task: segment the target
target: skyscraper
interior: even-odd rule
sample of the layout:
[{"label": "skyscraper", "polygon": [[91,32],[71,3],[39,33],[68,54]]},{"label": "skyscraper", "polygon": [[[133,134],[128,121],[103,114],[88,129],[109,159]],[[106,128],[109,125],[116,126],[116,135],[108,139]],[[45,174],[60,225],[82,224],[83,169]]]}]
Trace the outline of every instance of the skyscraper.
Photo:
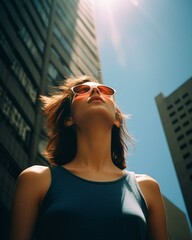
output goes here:
[{"label": "skyscraper", "polygon": [[181,240],[179,239],[191,240],[192,235],[191,234],[187,219],[185,213],[181,211],[181,210],[165,197],[163,197],[166,211],[167,221],[168,235],[170,240]]},{"label": "skyscraper", "polygon": [[160,116],[169,147],[176,172],[180,185],[184,200],[191,223],[192,223],[192,78],[190,78],[182,85],[172,93],[166,97],[161,93],[156,97],[156,102]]},{"label": "skyscraper", "polygon": [[1,236],[5,235],[5,226],[8,221],[12,196],[18,174],[25,168],[35,163],[44,164],[48,164],[42,155],[42,151],[46,143],[46,131],[42,126],[43,120],[41,112],[41,107],[37,97],[41,94],[48,94],[52,87],[58,86],[61,81],[69,76],[86,74],[91,75],[101,81],[100,66],[95,32],[95,28],[92,5],[88,0],[32,0],[26,1],[22,0],[18,1],[0,0],[0,193],[0,239],[5,239]]}]

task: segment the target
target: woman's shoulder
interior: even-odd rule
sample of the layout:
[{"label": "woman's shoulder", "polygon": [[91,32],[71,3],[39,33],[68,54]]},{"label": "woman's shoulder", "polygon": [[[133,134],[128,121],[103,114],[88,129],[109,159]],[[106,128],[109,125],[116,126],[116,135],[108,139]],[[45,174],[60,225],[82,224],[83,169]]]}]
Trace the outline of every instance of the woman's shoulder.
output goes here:
[{"label": "woman's shoulder", "polygon": [[47,170],[48,169],[50,168],[48,166],[38,165],[34,165],[32,166],[31,166],[25,169],[21,172],[21,174],[29,172],[28,173],[30,172],[33,173],[41,173]]},{"label": "woman's shoulder", "polygon": [[136,179],[139,184],[147,185],[152,186],[159,186],[158,182],[157,181],[157,180],[150,176],[146,174],[135,174]]},{"label": "woman's shoulder", "polygon": [[48,166],[36,165],[32,165],[34,166],[31,166],[25,169],[20,173],[19,178],[33,177],[37,176],[35,177],[43,175],[50,171]]},{"label": "woman's shoulder", "polygon": [[20,174],[18,178],[18,182],[19,181],[25,180],[23,181],[30,180],[35,180],[37,178],[41,178],[46,176],[50,174],[50,172],[49,167],[45,166],[38,165],[34,165],[32,166],[31,166],[23,170]]},{"label": "woman's shoulder", "polygon": [[152,177],[148,175],[144,174],[136,174],[136,179],[141,190],[144,196],[147,201],[148,205],[152,205],[155,200],[156,199],[161,198],[160,186],[159,185],[158,181]]},{"label": "woman's shoulder", "polygon": [[48,166],[34,165],[23,170],[20,174],[17,181],[17,185],[22,185],[26,187],[27,187],[27,185],[33,186],[33,188],[36,187],[37,189],[45,186],[50,184],[51,175],[50,170]]}]

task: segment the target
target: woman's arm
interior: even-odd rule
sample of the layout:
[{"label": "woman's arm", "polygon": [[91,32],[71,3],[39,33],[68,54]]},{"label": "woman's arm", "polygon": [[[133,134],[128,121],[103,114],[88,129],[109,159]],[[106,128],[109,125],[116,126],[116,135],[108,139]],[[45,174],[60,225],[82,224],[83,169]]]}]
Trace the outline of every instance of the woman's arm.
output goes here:
[{"label": "woman's arm", "polygon": [[33,238],[34,230],[38,214],[38,211],[42,200],[45,194],[48,189],[50,182],[50,172],[47,167],[37,166],[33,166],[23,171],[20,175],[17,182],[16,188],[13,199],[12,206],[12,210],[11,233],[11,240],[28,240]]},{"label": "woman's arm", "polygon": [[148,206],[148,238],[146,239],[153,240],[168,240],[168,236],[166,220],[166,215],[165,208],[163,200],[158,183],[152,178],[148,176],[144,175],[140,175],[140,177],[137,177],[137,180],[145,198]]}]

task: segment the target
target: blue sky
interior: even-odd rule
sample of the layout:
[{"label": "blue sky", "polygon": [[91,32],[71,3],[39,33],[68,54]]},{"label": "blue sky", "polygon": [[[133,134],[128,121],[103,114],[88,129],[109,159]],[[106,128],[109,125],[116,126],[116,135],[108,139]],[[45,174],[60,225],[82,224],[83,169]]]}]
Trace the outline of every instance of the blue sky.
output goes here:
[{"label": "blue sky", "polygon": [[170,94],[183,83],[192,76],[192,0],[95,0],[95,16],[102,75],[104,83],[116,88],[117,92],[116,99],[117,103],[123,112],[127,114],[131,114],[131,118],[127,122],[127,127],[129,131],[137,140],[134,151],[132,150],[127,158],[129,169],[139,173],[145,173],[153,177],[159,182],[162,193],[178,207],[186,213],[185,207],[177,179],[164,133],[159,116],[154,98],[161,92],[166,96]]}]

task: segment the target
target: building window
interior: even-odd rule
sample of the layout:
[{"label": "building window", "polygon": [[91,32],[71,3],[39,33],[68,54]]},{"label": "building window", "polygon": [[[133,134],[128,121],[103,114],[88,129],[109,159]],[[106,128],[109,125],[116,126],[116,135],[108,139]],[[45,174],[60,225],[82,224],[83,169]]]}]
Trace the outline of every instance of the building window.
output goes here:
[{"label": "building window", "polygon": [[186,135],[188,135],[192,134],[192,129],[188,129],[190,130],[186,131]]},{"label": "building window", "polygon": [[183,127],[187,127],[185,126],[189,125],[189,121],[187,121],[183,123]]},{"label": "building window", "polygon": [[33,3],[42,21],[47,28],[48,28],[49,23],[49,19],[43,5],[42,4],[40,0],[32,0]]},{"label": "building window", "polygon": [[178,137],[177,138],[178,141],[182,140],[184,137],[183,133],[182,135],[181,135]]},{"label": "building window", "polygon": [[20,29],[19,34],[21,38],[30,52],[34,59],[36,63],[37,62],[39,67],[43,66],[42,65],[42,60],[39,53],[37,48],[31,36],[27,30],[24,26],[23,24]]},{"label": "building window", "polygon": [[178,119],[174,119],[172,122],[173,125],[177,123],[178,121]]},{"label": "building window", "polygon": [[169,114],[170,117],[174,116],[176,112],[174,111]]},{"label": "building window", "polygon": [[51,11],[51,8],[48,2],[47,4],[47,1],[42,1],[42,5],[44,9],[45,9],[48,16],[49,16]]},{"label": "building window", "polygon": [[60,60],[60,56],[56,49],[53,47],[51,47],[51,50],[52,52],[58,60]]},{"label": "building window", "polygon": [[66,76],[72,76],[73,74],[71,70],[61,56],[58,52],[54,47],[51,47],[51,50],[53,53],[61,63],[63,65],[64,71]]},{"label": "building window", "polygon": [[46,2],[47,2],[50,7],[52,3],[52,0],[46,0]]},{"label": "building window", "polygon": [[[83,45],[83,50],[85,46],[85,49],[91,53],[90,55],[94,56],[94,58],[96,58],[95,53],[95,46],[92,44],[91,43],[90,37],[88,35],[87,37],[85,32],[84,30],[84,26],[79,23],[81,22],[78,22],[77,28],[78,32],[78,36],[79,36],[83,44],[82,47]],[[86,38],[84,37],[86,36]]]},{"label": "building window", "polygon": [[191,162],[187,164],[186,167],[188,169],[192,168],[192,162]]},{"label": "building window", "polygon": [[169,110],[174,107],[173,106],[172,104],[168,106],[167,109],[168,110]]},{"label": "building window", "polygon": [[178,98],[175,102],[175,104],[177,104],[182,100],[179,99]]},{"label": "building window", "polygon": [[[5,52],[6,60],[6,61],[8,60],[9,65],[12,59],[13,53],[13,52],[8,40],[5,36],[1,30],[0,31],[0,46],[3,50]],[[3,54],[3,53],[1,49],[1,59]],[[3,59],[3,62],[5,62],[5,59]]]},{"label": "building window", "polygon": [[36,41],[38,48],[42,54],[44,52],[45,44],[41,37],[40,38],[39,34],[36,34]]},{"label": "building window", "polygon": [[90,29],[92,29],[95,27],[91,26],[91,24],[89,18],[86,17],[85,10],[83,14],[80,12],[79,16],[78,16],[80,21],[82,24],[83,26],[84,24],[84,32],[88,38],[89,37],[94,38],[94,35]]},{"label": "building window", "polygon": [[70,31],[68,31],[71,35],[72,33],[71,29],[75,29],[75,25],[70,19],[67,14],[67,12],[65,8],[65,12],[62,7],[58,2],[57,10],[56,11],[57,15],[64,24],[68,29]]},{"label": "building window", "polygon": [[192,101],[190,100],[189,100],[185,102],[186,107],[187,106],[192,103]]},{"label": "building window", "polygon": [[54,34],[60,43],[69,54],[72,52],[72,49],[66,38],[65,38],[57,26],[54,26],[53,33],[54,31]]},{"label": "building window", "polygon": [[92,64],[92,62],[85,53],[85,52],[82,51],[82,49],[79,49],[79,54],[80,52],[79,56],[81,60],[82,64],[83,62],[86,67],[87,68],[88,68],[91,73],[96,73],[98,71],[96,67],[94,67],[96,66]]},{"label": "building window", "polygon": [[181,115],[180,114],[180,119],[184,119],[182,118],[186,117],[186,113],[185,113]]},{"label": "building window", "polygon": [[63,78],[61,75],[52,63],[49,63],[48,70],[48,75],[51,79],[55,81],[54,83],[56,84],[56,82],[62,80]]},{"label": "building window", "polygon": [[174,131],[177,132],[181,130],[181,127],[177,127]]},{"label": "building window", "polygon": [[179,106],[177,110],[180,111],[185,107],[181,106],[180,107]]},{"label": "building window", "polygon": [[181,145],[180,148],[182,150],[186,148],[187,146],[186,142],[185,144]]},{"label": "building window", "polygon": [[48,74],[51,78],[52,79],[56,79],[58,74],[58,73],[57,69],[52,65],[54,64],[49,63],[48,70]]},{"label": "building window", "polygon": [[[70,7],[69,4],[71,1],[68,1],[65,0],[61,1],[56,1],[58,2],[57,7],[58,8],[59,8],[63,9],[65,13],[64,14],[67,18],[67,20],[69,20],[73,27],[75,27],[76,23],[77,15],[76,10],[76,6],[74,9],[71,5]],[[75,28],[73,28],[75,30],[76,32]]]},{"label": "building window", "polygon": [[183,99],[187,97],[188,95],[188,93],[185,93],[182,97]]},{"label": "building window", "polygon": [[189,152],[187,154],[186,152],[183,156],[184,159],[186,159],[190,157],[191,155]]}]

